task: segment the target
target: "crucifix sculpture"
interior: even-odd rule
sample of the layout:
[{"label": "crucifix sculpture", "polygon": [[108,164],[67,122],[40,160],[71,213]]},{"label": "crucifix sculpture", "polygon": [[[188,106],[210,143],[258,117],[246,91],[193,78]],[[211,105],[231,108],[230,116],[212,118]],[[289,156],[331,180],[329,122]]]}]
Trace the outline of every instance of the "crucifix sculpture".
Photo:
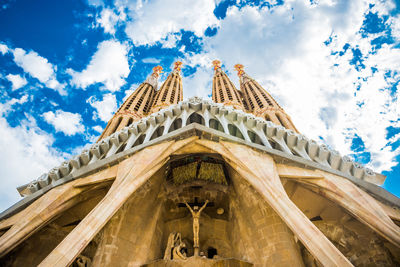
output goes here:
[{"label": "crucifix sculpture", "polygon": [[210,201],[206,200],[203,206],[200,209],[198,204],[201,204],[196,202],[192,210],[192,208],[186,201],[185,204],[191,213],[193,218],[193,231],[194,239],[193,237],[194,242],[194,246],[193,244],[194,250],[194,254],[195,256],[199,256],[199,226],[200,226],[199,222],[201,213]]}]

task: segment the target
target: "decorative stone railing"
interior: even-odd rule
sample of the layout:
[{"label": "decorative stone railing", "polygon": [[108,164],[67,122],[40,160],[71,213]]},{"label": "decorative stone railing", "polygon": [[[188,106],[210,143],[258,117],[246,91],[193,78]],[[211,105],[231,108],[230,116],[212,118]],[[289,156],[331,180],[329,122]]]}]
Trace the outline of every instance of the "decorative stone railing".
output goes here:
[{"label": "decorative stone railing", "polygon": [[150,141],[194,122],[200,123],[209,128],[222,131],[226,134],[243,139],[248,142],[254,143],[311,161],[374,184],[382,184],[383,180],[373,171],[352,160],[346,156],[341,156],[336,150],[331,150],[324,144],[320,145],[315,141],[263,119],[225,105],[196,97],[194,97],[152,114],[109,136],[94,144],[88,149],[83,150],[80,154],[52,169],[27,185],[18,188],[21,195],[27,196],[76,171],[84,166],[89,165],[97,161],[127,150],[133,147]]}]

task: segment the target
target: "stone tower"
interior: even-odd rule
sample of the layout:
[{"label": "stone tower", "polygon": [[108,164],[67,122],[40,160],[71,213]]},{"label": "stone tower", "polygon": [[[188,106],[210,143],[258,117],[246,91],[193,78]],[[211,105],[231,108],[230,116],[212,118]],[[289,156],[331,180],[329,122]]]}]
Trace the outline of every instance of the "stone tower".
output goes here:
[{"label": "stone tower", "polygon": [[[254,81],[244,74],[242,66],[238,66],[242,90],[238,91],[220,69],[219,63],[214,62],[216,69],[213,88],[213,102],[196,97],[183,101],[179,62],[157,93],[153,106],[154,112],[147,113],[149,108],[140,99],[150,100],[160,68],[154,70],[150,80],[141,85],[121,107],[115,116],[129,114],[133,120],[128,126],[116,127],[87,149],[29,183],[17,188],[23,199],[0,214],[0,266],[260,266],[400,266],[400,199],[380,187],[386,177],[297,132],[279,121],[265,119],[267,115],[283,111],[269,95]],[[243,104],[241,97],[253,105],[249,111]]]},{"label": "stone tower", "polygon": [[163,68],[161,66],[157,66],[153,68],[153,72],[126,100],[123,104],[114,115],[112,119],[108,123],[105,129],[99,138],[100,140],[133,123],[135,121],[139,120],[143,117],[150,111],[154,96],[157,88],[159,75],[162,71]]},{"label": "stone tower", "polygon": [[234,85],[228,77],[225,72],[222,71],[221,66],[221,62],[217,60],[212,61],[214,68],[214,74],[212,86],[212,98],[215,103],[224,103],[222,104],[233,106],[234,108],[243,110],[244,108],[242,100],[240,94]]},{"label": "stone tower", "polygon": [[244,66],[240,64],[236,64],[235,67],[237,71],[239,77],[241,90],[243,93],[245,101],[247,104],[249,112],[253,113],[255,116],[264,118],[268,121],[272,121],[274,124],[281,125],[286,128],[298,132],[290,118],[286,113],[267,91],[263,88],[253,79],[248,76],[243,70]]},{"label": "stone tower", "polygon": [[174,68],[155,95],[152,107],[152,112],[156,112],[171,105],[176,104],[183,100],[182,78],[180,74],[182,62],[178,61],[174,63]]}]

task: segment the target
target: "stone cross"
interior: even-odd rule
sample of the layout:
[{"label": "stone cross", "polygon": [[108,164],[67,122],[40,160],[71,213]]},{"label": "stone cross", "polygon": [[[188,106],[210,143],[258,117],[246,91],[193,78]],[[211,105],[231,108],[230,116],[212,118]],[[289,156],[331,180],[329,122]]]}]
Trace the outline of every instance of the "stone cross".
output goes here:
[{"label": "stone cross", "polygon": [[[194,250],[194,254],[195,256],[199,256],[199,228],[200,224],[199,222],[201,213],[206,207],[209,202],[207,199],[204,203],[199,203],[196,197],[194,203],[188,203],[186,202],[184,203],[191,213],[193,218],[193,231],[194,239],[193,237],[194,246],[193,244]],[[202,205],[201,207],[200,209],[200,205]]]}]

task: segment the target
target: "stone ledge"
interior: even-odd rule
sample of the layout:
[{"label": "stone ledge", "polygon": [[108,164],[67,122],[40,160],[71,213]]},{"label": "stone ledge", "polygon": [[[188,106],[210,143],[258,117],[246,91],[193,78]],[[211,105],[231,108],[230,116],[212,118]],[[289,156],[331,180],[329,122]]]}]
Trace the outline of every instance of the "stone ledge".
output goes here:
[{"label": "stone ledge", "polygon": [[185,260],[158,260],[148,264],[142,265],[142,267],[179,267],[183,266],[200,267],[247,267],[253,266],[253,264],[243,261],[235,259],[211,259],[193,256]]},{"label": "stone ledge", "polygon": [[[202,99],[195,97],[167,107],[140,120],[130,125],[92,145],[89,149],[85,149],[78,155],[45,173],[38,178],[25,185],[16,188],[22,196],[28,196],[70,175],[80,171],[80,169],[104,159],[119,155],[136,146],[148,143],[161,138],[171,132],[185,128],[189,123],[198,122],[210,129],[216,129],[233,138],[237,138],[252,144],[257,144],[265,148],[302,158],[309,161],[314,162],[359,180],[379,185],[383,184],[386,177],[367,168],[346,156],[342,156],[336,151],[323,144],[319,144],[314,140],[266,120],[222,104]],[[179,126],[175,125],[174,121],[181,121]],[[188,120],[193,116],[192,121]]]},{"label": "stone ledge", "polygon": [[109,166],[117,164],[143,148],[169,140],[175,139],[176,140],[185,138],[196,135],[203,138],[217,142],[221,139],[246,145],[270,154],[276,159],[280,159],[287,160],[301,164],[304,166],[322,170],[348,179],[367,192],[372,194],[380,200],[400,208],[400,199],[383,188],[379,186],[357,178],[326,166],[303,158],[295,155],[290,155],[284,152],[257,144],[226,134],[222,132],[196,123],[192,123],[146,143],[133,147],[120,153],[115,154],[107,158],[102,159],[83,167],[76,172],[68,175],[22,199],[4,211],[0,213],[0,220],[7,218],[20,211],[49,190],[60,185],[85,176],[98,171]]}]

